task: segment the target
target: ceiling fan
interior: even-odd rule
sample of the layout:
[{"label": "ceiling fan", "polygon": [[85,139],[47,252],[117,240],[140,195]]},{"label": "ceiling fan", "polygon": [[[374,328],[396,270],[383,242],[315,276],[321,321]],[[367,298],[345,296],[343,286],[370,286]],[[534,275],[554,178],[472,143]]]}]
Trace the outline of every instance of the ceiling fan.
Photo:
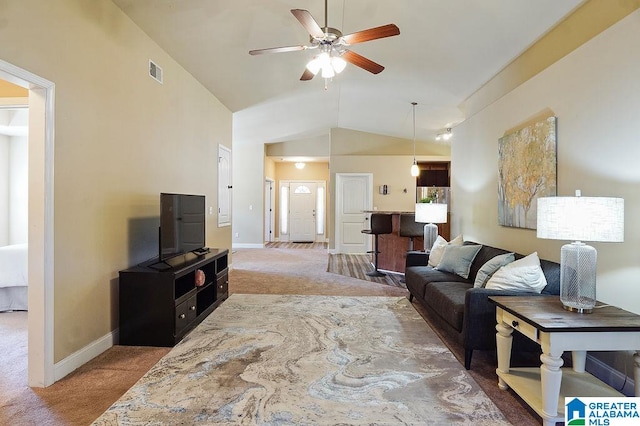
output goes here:
[{"label": "ceiling fan", "polygon": [[320,27],[309,11],[302,9],[292,9],[291,12],[307,31],[310,35],[310,45],[287,46],[253,50],[249,51],[249,55],[257,55],[267,53],[276,53],[315,49],[319,49],[320,53],[312,60],[308,64],[300,79],[304,81],[311,80],[320,70],[323,78],[327,79],[342,71],[348,62],[374,74],[377,74],[384,70],[383,66],[368,59],[348,49],[350,45],[401,34],[399,28],[394,24],[389,24],[352,33],[344,36],[341,31],[327,25],[327,0],[325,0],[325,27]]}]

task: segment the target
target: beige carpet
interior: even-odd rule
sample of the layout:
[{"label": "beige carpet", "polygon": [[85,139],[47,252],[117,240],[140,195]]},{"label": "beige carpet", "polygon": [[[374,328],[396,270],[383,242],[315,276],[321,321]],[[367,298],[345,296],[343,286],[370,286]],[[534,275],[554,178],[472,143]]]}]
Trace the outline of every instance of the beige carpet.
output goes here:
[{"label": "beige carpet", "polygon": [[206,319],[93,424],[98,425],[189,424],[242,424],[275,425],[325,424],[436,424],[508,425],[503,415],[427,325],[405,297],[359,297],[234,294]]}]

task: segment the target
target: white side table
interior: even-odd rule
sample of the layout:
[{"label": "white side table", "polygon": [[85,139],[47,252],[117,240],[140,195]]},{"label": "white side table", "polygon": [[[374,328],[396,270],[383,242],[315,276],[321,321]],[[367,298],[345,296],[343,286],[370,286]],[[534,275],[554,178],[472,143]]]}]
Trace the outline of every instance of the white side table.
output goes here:
[{"label": "white side table", "polygon": [[[544,426],[554,426],[556,422],[564,422],[564,396],[589,397],[623,397],[623,395],[584,371],[587,351],[610,351],[629,350],[636,351],[634,360],[635,395],[640,397],[640,316],[613,306],[596,308],[592,314],[580,314],[564,310],[558,296],[521,297],[505,296],[489,297],[496,304],[497,332],[496,339],[497,347],[499,388],[506,390],[510,387],[542,418]],[[542,346],[541,368],[510,368],[512,333],[514,329]],[[564,351],[572,351],[573,369],[561,368],[563,364],[562,355]]]}]

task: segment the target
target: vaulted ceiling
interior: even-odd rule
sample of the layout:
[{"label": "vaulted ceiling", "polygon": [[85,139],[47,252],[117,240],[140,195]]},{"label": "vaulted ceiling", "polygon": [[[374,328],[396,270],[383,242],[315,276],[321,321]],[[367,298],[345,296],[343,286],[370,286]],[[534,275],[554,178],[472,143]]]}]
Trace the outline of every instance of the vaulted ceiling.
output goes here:
[{"label": "vaulted ceiling", "polygon": [[234,141],[277,142],[328,134],[330,128],[339,127],[410,139],[413,135],[411,102],[416,101],[416,132],[418,140],[433,140],[437,133],[462,121],[465,117],[459,106],[493,76],[581,4],[580,0],[328,0],[327,24],[346,34],[391,23],[400,27],[400,35],[353,45],[350,49],[384,66],[384,71],[375,75],[351,64],[324,87],[324,81],[319,75],[310,81],[299,81],[305,65],[317,51],[299,51],[249,56],[248,50],[272,47],[309,44],[309,34],[289,10],[306,8],[322,28],[324,24],[324,0],[113,0],[131,19],[234,113]]}]

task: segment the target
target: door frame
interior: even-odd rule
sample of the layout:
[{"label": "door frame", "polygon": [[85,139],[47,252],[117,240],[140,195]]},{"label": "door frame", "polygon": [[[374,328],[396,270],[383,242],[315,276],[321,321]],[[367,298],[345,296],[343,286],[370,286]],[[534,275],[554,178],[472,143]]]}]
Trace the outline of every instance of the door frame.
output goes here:
[{"label": "door frame", "polygon": [[28,323],[28,385],[32,387],[47,387],[55,382],[53,329],[54,325],[54,184],[54,107],[55,87],[54,83],[0,59],[0,78],[29,90],[29,152],[28,157],[29,169],[28,176],[29,184],[28,196],[29,204],[28,215],[29,221],[28,248],[28,304],[29,308]]},{"label": "door frame", "polygon": [[[341,238],[340,230],[342,227],[340,221],[340,211],[342,207],[342,182],[345,178],[352,177],[367,177],[367,185],[369,192],[369,202],[366,210],[372,210],[373,206],[373,173],[336,173],[335,201],[334,222],[334,253],[342,253]],[[367,238],[366,247],[366,251],[370,250],[370,242]]]},{"label": "door frame", "polygon": [[[218,227],[226,227],[232,225],[232,150],[224,145],[220,144],[218,146],[218,190],[217,201],[218,205],[217,224]],[[224,154],[228,155],[228,166],[227,175],[225,176],[221,167],[220,164],[223,158]],[[225,200],[229,212],[223,212],[228,217],[225,219],[220,219],[223,217],[220,205],[224,202]]]},{"label": "door frame", "polygon": [[264,211],[264,224],[265,222],[264,239],[265,242],[274,242],[275,238],[274,232],[275,230],[275,196],[274,194],[275,180],[270,178],[265,178],[265,193],[264,198],[265,202]]}]

